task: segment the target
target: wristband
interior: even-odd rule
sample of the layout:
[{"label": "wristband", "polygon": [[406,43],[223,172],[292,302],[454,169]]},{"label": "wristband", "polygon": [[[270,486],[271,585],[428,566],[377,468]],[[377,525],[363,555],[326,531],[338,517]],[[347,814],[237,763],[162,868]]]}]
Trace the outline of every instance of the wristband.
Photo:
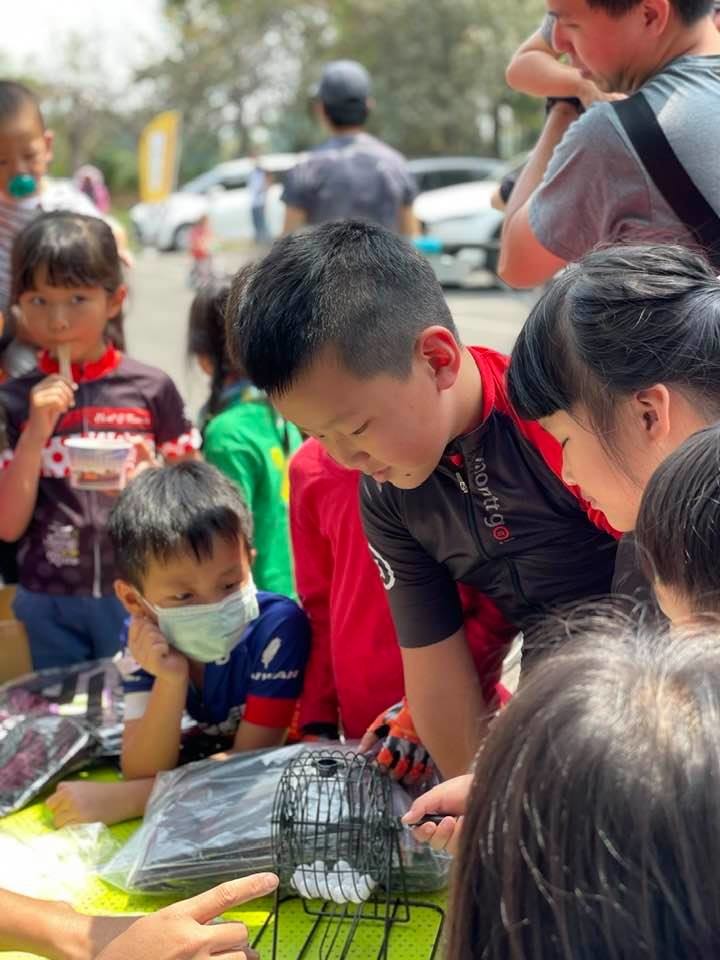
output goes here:
[{"label": "wristband", "polygon": [[585,108],[579,98],[575,97],[568,97],[556,96],[546,98],[546,105],[545,110],[547,117],[556,103],[564,102],[573,105],[580,115],[585,112]]}]

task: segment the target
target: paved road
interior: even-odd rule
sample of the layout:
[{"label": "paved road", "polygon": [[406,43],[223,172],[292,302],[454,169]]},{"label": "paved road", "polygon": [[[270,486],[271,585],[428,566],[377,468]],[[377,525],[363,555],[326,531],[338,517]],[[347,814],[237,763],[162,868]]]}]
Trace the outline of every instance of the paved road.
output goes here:
[{"label": "paved road", "polygon": [[[126,325],[129,351],[136,357],[163,369],[172,376],[185,399],[192,417],[207,397],[207,381],[195,363],[187,364],[185,352],[187,317],[192,295],[186,284],[188,258],[183,254],[160,254],[149,250],[139,256],[132,275],[130,300]],[[479,287],[472,290],[447,291],[448,301],[465,342],[486,345],[505,351],[509,350],[532,302],[532,295]],[[230,272],[239,266],[240,258],[227,256],[222,266]]]}]

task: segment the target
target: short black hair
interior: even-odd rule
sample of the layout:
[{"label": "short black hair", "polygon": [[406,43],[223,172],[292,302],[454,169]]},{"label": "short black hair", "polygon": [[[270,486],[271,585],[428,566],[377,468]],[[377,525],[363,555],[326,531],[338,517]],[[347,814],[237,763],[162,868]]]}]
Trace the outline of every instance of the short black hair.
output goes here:
[{"label": "short black hair", "polygon": [[333,348],[347,371],[363,379],[385,372],[403,380],[410,375],[414,344],[421,331],[437,323],[459,337],[442,291],[429,262],[405,240],[381,226],[358,220],[330,222],[310,230],[282,237],[250,272],[241,273],[234,281],[228,305],[228,346],[255,385],[269,394],[286,393],[326,347]]},{"label": "short black hair", "polygon": [[696,433],[686,440],[660,464],[649,481],[643,494],[635,530],[635,537],[641,563],[648,577],[657,579],[687,601],[694,612],[720,614],[720,436],[720,425],[715,424]]},{"label": "short black hair", "polygon": [[249,549],[252,542],[252,520],[249,508],[238,486],[209,464],[199,461],[183,461],[176,464],[144,471],[129,484],[121,494],[109,517],[108,532],[114,551],[118,576],[138,589],[142,589],[143,580],[152,562],[165,563],[174,556],[191,552],[199,561],[212,555],[215,540],[218,536],[229,543],[244,542]]},{"label": "short black hair", "polygon": [[676,245],[627,245],[596,250],[563,272],[534,306],[513,347],[508,374],[508,388],[511,401],[521,418],[536,420],[559,411],[569,412],[582,405],[600,439],[607,443],[614,422],[615,404],[621,399],[661,382],[685,391],[710,422],[720,416],[720,284],[707,260],[700,254]]},{"label": "short black hair", "polygon": [[[671,5],[681,20],[688,26],[693,24],[711,12],[713,8],[713,0],[670,0]],[[611,16],[621,16],[640,4],[643,0],[587,0],[589,7],[605,9]]]},{"label": "short black hair", "polygon": [[349,100],[343,102],[330,104],[323,102],[323,108],[328,118],[335,127],[340,128],[365,125],[369,115],[369,107],[366,100]]},{"label": "short black hair", "polygon": [[9,80],[0,80],[0,125],[14,119],[22,109],[29,107],[35,110],[42,130],[45,130],[45,124],[39,102],[36,96],[28,87],[21,83]]},{"label": "short black hair", "polygon": [[[13,244],[11,259],[11,303],[16,304],[23,293],[34,288],[39,270],[44,269],[48,284],[59,287],[98,286],[112,294],[124,283],[123,270],[114,234],[109,225],[101,218],[65,211],[53,211],[41,214],[30,221],[18,234]],[[123,318],[120,313],[108,323],[107,335],[118,347],[124,350]]]}]

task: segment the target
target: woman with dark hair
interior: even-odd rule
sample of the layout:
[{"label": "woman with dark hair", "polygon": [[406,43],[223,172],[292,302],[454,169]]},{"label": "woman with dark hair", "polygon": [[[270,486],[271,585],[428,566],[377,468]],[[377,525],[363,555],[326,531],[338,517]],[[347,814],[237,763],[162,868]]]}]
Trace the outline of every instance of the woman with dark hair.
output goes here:
[{"label": "woman with dark hair", "polygon": [[617,530],[633,530],[642,492],[653,471],[686,437],[720,418],[720,283],[704,257],[679,246],[617,246],[593,252],[559,277],[537,303],[521,331],[512,354],[508,375],[510,397],[520,417],[539,421],[562,444],[564,481],[578,485],[589,502],[602,511]]},{"label": "woman with dark hair", "polygon": [[[720,856],[720,739],[720,660],[717,629],[664,636],[618,616],[607,620],[578,618],[561,629],[563,645],[533,668],[517,695],[498,717],[478,755],[474,778],[468,794],[456,870],[448,960],[620,960],[640,957],[703,960],[720,955],[720,900],[713,882]],[[433,791],[415,805],[413,820],[432,807]]]}]

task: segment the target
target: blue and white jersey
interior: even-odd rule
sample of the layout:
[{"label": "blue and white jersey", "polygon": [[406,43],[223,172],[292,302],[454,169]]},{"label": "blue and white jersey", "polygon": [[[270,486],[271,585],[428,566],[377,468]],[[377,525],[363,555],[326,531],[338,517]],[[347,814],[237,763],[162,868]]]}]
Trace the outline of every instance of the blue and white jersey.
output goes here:
[{"label": "blue and white jersey", "polygon": [[[310,629],[306,615],[293,600],[277,594],[258,591],[259,615],[248,627],[226,663],[211,663],[204,665],[202,690],[190,682],[186,703],[187,712],[206,733],[234,736],[241,719],[263,726],[282,728],[289,726],[302,688],[303,671],[309,653]],[[141,668],[128,656],[124,673],[125,719],[132,720],[141,718],[146,710],[155,678]]]}]

